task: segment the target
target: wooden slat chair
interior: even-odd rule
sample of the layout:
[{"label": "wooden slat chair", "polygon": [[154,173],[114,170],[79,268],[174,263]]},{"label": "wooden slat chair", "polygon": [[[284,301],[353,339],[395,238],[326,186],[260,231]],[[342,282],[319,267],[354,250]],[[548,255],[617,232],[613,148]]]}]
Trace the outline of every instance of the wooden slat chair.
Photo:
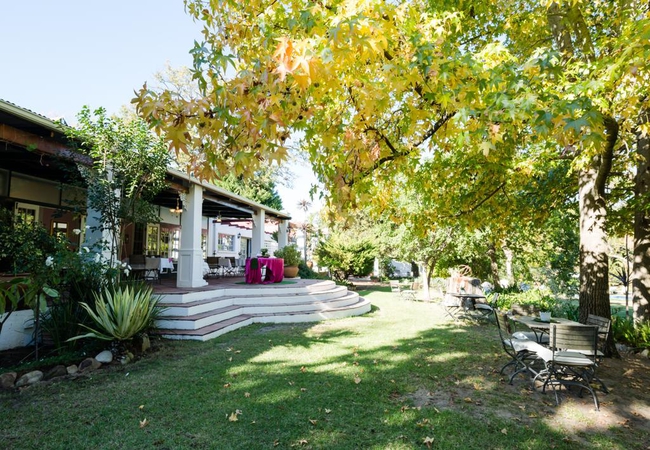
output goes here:
[{"label": "wooden slat chair", "polygon": [[538,353],[545,362],[547,369],[537,374],[536,379],[543,380],[542,392],[545,392],[547,386],[551,385],[554,390],[557,405],[560,403],[557,387],[562,386],[568,387],[575,386],[579,388],[579,396],[586,389],[593,397],[595,408],[599,411],[599,402],[595,391],[591,386],[592,380],[597,379],[595,375],[596,367],[596,356],[588,356],[580,351],[596,355],[598,338],[598,326],[555,324],[550,327],[550,348],[547,353]]},{"label": "wooden slat chair", "polygon": [[219,275],[220,266],[219,263],[219,258],[215,256],[210,256],[208,257],[207,257],[206,261],[208,265],[209,269],[207,276],[213,276],[215,277]]},{"label": "wooden slat chair", "polygon": [[145,262],[144,281],[158,281],[160,284],[159,267],[160,263],[158,258],[145,258]]},{"label": "wooden slat chair", "polygon": [[593,314],[589,314],[586,323],[588,325],[593,325],[598,327],[599,341],[599,347],[597,355],[601,359],[604,355],[605,346],[611,329],[611,319],[596,315]]},{"label": "wooden slat chair", "polygon": [[477,301],[474,306],[476,311],[480,313],[482,318],[488,319],[494,317],[494,312],[498,307],[498,303],[499,293],[493,293],[491,300],[487,303],[479,302]]},{"label": "wooden slat chair", "polygon": [[441,303],[447,316],[448,316],[453,320],[458,320],[462,318],[465,311],[461,299],[453,296],[448,293],[446,293]]},{"label": "wooden slat chair", "polygon": [[512,384],[514,379],[518,374],[527,372],[531,374],[531,378],[539,373],[534,367],[535,362],[539,360],[538,352],[543,352],[548,350],[533,340],[525,339],[517,339],[513,337],[511,324],[508,315],[495,309],[494,314],[500,339],[503,349],[511,358],[501,369],[500,373],[503,374],[506,368],[513,366],[514,370],[509,379],[509,384]]}]

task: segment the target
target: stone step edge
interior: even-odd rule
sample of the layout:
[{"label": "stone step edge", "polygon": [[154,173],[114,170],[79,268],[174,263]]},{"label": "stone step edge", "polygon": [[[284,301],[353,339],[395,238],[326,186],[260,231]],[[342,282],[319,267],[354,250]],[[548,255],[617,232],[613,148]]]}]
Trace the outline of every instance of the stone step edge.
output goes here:
[{"label": "stone step edge", "polygon": [[288,294],[259,296],[243,295],[239,295],[217,296],[204,299],[187,302],[166,302],[162,301],[158,304],[163,307],[189,307],[198,306],[212,302],[227,300],[232,300],[249,298],[254,297],[266,298],[285,297],[298,297],[314,295],[328,295],[336,292],[337,291],[343,291],[342,286],[337,286],[333,289],[313,292],[305,292]]},{"label": "stone step edge", "polygon": [[353,304],[342,307],[323,310],[291,311],[293,312],[244,314],[194,330],[188,329],[161,329],[155,330],[152,334],[165,336],[166,335],[181,335],[202,336],[213,332],[231,325],[237,323],[250,319],[255,319],[255,317],[274,317],[304,315],[319,315],[324,313],[358,309],[369,303],[369,301],[362,297],[359,297],[360,301]]},{"label": "stone step edge", "polygon": [[306,302],[294,303],[276,303],[268,304],[264,303],[252,304],[235,304],[187,316],[178,316],[180,315],[169,316],[164,314],[159,318],[162,320],[183,320],[188,321],[197,320],[226,312],[229,312],[238,309],[257,308],[266,307],[270,308],[277,307],[284,307],[293,306],[299,308],[308,305],[318,305],[338,302],[348,300],[352,297],[352,298],[359,295],[354,292],[348,292],[345,296],[320,300],[315,300]]}]

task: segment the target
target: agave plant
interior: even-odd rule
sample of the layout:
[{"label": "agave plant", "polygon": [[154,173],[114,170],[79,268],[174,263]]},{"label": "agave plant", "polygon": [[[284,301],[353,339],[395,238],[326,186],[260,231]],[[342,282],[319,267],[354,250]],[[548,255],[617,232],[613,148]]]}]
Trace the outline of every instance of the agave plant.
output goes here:
[{"label": "agave plant", "polygon": [[95,328],[81,324],[91,332],[75,337],[68,340],[82,339],[90,337],[110,341],[116,340],[121,341],[129,340],[139,333],[153,327],[154,320],[159,317],[162,310],[158,305],[159,298],[154,296],[151,287],[134,288],[127,286],[115,288],[106,288],[102,294],[95,294],[95,310],[85,303],[81,303],[82,307],[86,310],[95,323]]}]

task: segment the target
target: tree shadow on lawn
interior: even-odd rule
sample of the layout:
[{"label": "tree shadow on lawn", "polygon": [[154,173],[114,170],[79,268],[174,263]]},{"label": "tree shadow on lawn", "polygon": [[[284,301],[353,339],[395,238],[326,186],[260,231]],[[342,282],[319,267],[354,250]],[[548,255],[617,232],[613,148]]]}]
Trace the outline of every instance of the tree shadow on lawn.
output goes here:
[{"label": "tree shadow on lawn", "polygon": [[[614,385],[614,393],[602,397],[601,413],[595,413],[591,398],[562,393],[563,405],[556,408],[553,393],[543,395],[530,389],[530,382],[520,375],[511,387],[498,371],[508,358],[500,347],[495,326],[436,323],[424,327],[415,320],[428,320],[432,305],[394,303],[390,300],[381,303],[375,314],[314,324],[254,325],[208,342],[166,343],[158,353],[124,369],[99,374],[81,383],[63,383],[32,388],[20,394],[0,396],[1,404],[14,412],[5,419],[5,431],[0,435],[17,449],[18,436],[34,436],[34,443],[42,443],[44,448],[56,448],[55,442],[103,448],[319,448],[336,449],[369,448],[422,448],[426,438],[433,438],[432,448],[581,448],[599,445],[605,448],[635,448],[648,439],[647,417],[634,416],[629,399],[648,407],[648,392],[630,385],[629,397],[616,397],[623,390],[620,367],[613,363],[600,372],[606,383]],[[414,331],[389,321],[395,309],[411,308]],[[639,360],[633,369],[635,378],[643,376],[644,362]],[[141,429],[139,424],[146,416],[148,423]]]}]

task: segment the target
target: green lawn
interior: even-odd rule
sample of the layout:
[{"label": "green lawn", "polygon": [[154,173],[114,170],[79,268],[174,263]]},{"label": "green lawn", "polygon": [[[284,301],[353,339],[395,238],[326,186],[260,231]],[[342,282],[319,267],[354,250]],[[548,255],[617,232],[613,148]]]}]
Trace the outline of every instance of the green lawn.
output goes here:
[{"label": "green lawn", "polygon": [[[629,449],[649,440],[647,429],[597,428],[598,412],[574,414],[571,409],[574,402],[589,404],[591,398],[566,397],[562,407],[556,407],[553,396],[530,391],[522,376],[510,387],[497,372],[506,359],[499,346],[494,325],[458,325],[445,323],[436,305],[401,301],[388,292],[363,293],[374,303],[373,311],[365,316],[314,324],[250,326],[206,343],[162,341],[157,351],[130,365],[100,371],[88,377],[39,385],[17,393],[0,392],[0,409],[3,413],[3,425],[0,430],[0,449],[254,449],[261,448],[378,449],[426,448],[425,438],[434,449],[513,449],[584,448]],[[558,416],[573,415],[577,425],[570,429],[558,425]]]}]

